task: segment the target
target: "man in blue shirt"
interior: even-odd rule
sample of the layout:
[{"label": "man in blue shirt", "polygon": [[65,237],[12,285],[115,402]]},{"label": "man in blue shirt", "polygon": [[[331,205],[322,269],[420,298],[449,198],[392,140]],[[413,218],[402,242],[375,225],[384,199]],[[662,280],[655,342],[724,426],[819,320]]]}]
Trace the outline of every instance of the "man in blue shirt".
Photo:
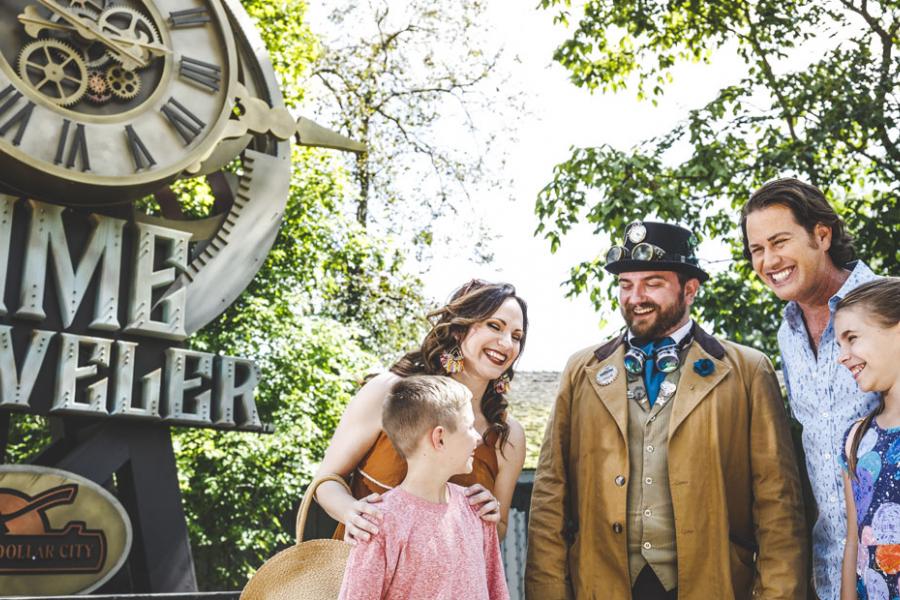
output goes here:
[{"label": "man in blue shirt", "polygon": [[851,423],[871,411],[876,403],[876,395],[860,392],[849,371],[836,363],[839,351],[833,326],[835,305],[852,289],[877,277],[862,261],[856,260],[855,251],[844,224],[818,189],[795,179],[781,179],[766,184],[754,193],[743,209],[741,221],[745,255],[762,281],[782,300],[787,301],[778,335],[783,371],[791,412],[803,427],[803,444],[810,481],[819,512],[813,530],[813,583],[820,600],[838,600],[840,596],[841,570],[846,524],[840,465],[842,436]]}]

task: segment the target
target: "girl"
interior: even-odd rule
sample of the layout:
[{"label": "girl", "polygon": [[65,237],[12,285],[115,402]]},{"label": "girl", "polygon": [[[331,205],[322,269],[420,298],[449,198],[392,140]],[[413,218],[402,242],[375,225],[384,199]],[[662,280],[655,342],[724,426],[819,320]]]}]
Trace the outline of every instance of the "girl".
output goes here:
[{"label": "girl", "polygon": [[452,478],[451,482],[467,487],[470,504],[480,505],[479,514],[485,521],[497,522],[500,539],[504,537],[512,495],[525,458],[525,434],[521,425],[507,415],[505,395],[513,374],[513,367],[523,348],[528,327],[526,305],[511,285],[474,280],[455,291],[448,304],[428,315],[433,325],[419,349],[404,356],[389,371],[371,379],[349,403],[330,443],[317,475],[337,474],[351,478],[352,496],[336,482],[324,482],[317,491],[317,501],[340,525],[334,537],[354,543],[378,532],[380,495],[402,482],[406,474],[406,463],[382,430],[381,420],[382,406],[389,391],[400,378],[418,374],[436,374],[451,377],[471,390],[475,426],[485,442],[476,449],[472,474]]},{"label": "girl", "polygon": [[890,600],[900,596],[900,464],[900,305],[900,278],[884,278],[862,285],[845,296],[836,307],[835,326],[841,351],[838,361],[849,369],[861,390],[882,393],[878,407],[864,419],[849,427],[844,440],[844,458],[847,470],[844,474],[844,481],[848,528],[842,570],[841,600]]}]

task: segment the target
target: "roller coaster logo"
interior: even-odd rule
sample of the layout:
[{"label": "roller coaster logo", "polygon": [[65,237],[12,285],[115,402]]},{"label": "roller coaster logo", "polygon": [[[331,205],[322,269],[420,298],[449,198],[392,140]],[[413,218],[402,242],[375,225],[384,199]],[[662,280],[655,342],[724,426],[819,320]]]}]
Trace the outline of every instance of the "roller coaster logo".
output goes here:
[{"label": "roller coaster logo", "polygon": [[57,530],[53,528],[46,513],[55,507],[73,504],[80,487],[76,484],[68,484],[50,488],[31,497],[15,489],[0,488],[0,575],[44,575],[97,573],[103,568],[107,552],[106,536],[102,530],[88,528],[86,521],[70,521]]}]

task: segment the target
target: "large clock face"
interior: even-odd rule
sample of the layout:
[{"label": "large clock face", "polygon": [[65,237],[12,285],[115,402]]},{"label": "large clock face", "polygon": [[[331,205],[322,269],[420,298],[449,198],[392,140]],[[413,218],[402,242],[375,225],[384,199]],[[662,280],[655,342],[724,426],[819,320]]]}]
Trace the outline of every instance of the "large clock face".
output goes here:
[{"label": "large clock face", "polygon": [[219,142],[232,110],[234,88],[237,77],[236,54],[230,26],[218,0],[53,0],[1,0],[0,11],[0,179],[15,190],[54,202],[97,204],[126,201],[152,191],[196,164]]}]

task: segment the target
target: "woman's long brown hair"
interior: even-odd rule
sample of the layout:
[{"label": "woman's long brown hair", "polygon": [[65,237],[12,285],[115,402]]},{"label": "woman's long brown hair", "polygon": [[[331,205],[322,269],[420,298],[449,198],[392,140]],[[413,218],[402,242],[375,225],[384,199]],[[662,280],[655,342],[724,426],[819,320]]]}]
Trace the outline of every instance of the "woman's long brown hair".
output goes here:
[{"label": "woman's long brown hair", "polygon": [[[516,295],[515,287],[506,283],[490,283],[475,279],[456,290],[446,305],[428,314],[428,319],[432,326],[418,350],[406,354],[391,367],[390,371],[402,377],[418,374],[447,374],[440,362],[441,354],[456,349],[472,325],[490,318],[508,298],[514,298],[520,306],[523,317],[523,334],[519,344],[519,357],[524,348],[528,329],[527,304]],[[494,387],[494,381],[490,381],[481,400],[481,410],[490,425],[483,435],[485,443],[492,431],[499,436],[501,455],[508,440],[509,428],[506,419],[508,403],[504,395],[497,392]],[[504,373],[513,380],[515,361]]]},{"label": "woman's long brown hair", "polygon": [[[886,277],[861,285],[850,292],[836,305],[835,314],[840,310],[855,306],[861,307],[876,322],[887,329],[900,323],[900,278],[892,277]],[[884,396],[879,394],[879,405],[863,419],[853,436],[847,460],[850,477],[856,480],[857,454],[862,438],[871,426],[874,420],[885,408]]]}]

